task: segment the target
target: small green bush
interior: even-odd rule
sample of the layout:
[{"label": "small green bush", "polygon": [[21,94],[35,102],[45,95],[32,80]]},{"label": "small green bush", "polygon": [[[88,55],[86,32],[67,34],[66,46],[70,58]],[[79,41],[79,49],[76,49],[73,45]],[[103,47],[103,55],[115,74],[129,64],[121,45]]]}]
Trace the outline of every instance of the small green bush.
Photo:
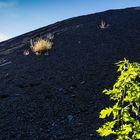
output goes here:
[{"label": "small green bush", "polygon": [[107,118],[110,119],[112,118],[112,121],[105,122],[97,131],[101,137],[102,136],[116,135],[117,139],[118,140],[136,140],[140,139],[140,64],[136,63],[130,63],[128,60],[124,59],[124,60],[117,63],[118,67],[118,72],[121,72],[121,74],[111,90],[109,90],[105,89],[103,92],[104,94],[109,95],[110,99],[115,101],[115,102],[114,106],[110,107],[106,107],[105,109],[101,110],[100,115],[99,117],[103,119]]}]

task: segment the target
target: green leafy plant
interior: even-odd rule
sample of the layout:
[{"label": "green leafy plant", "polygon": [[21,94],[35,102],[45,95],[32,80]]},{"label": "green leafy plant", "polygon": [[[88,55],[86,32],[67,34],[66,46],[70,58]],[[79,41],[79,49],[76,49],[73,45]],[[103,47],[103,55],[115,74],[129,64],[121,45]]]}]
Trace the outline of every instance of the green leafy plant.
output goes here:
[{"label": "green leafy plant", "polygon": [[107,107],[100,112],[100,118],[105,119],[107,118],[111,120],[112,118],[112,121],[105,122],[97,131],[102,138],[103,136],[116,135],[116,139],[119,140],[136,140],[140,139],[140,64],[136,63],[137,62],[131,63],[128,60],[124,59],[124,60],[117,63],[118,68],[118,72],[121,72],[121,74],[111,90],[104,89],[103,93],[110,96],[110,100],[114,100],[114,105],[111,107]]}]

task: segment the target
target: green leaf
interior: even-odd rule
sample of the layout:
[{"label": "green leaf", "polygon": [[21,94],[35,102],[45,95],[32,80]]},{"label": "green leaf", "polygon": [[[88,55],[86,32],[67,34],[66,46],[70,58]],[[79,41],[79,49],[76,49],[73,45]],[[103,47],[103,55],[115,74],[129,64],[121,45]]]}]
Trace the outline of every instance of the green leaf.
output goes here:
[{"label": "green leaf", "polygon": [[120,129],[118,131],[119,134],[122,135],[128,135],[131,131],[132,133],[132,125],[130,124],[125,124],[123,125],[122,125]]},{"label": "green leaf", "polygon": [[139,139],[140,139],[140,133],[136,133],[136,138]]},{"label": "green leaf", "polygon": [[105,123],[102,127],[97,130],[96,130],[100,135],[101,136],[107,136],[111,134],[115,134],[117,133],[113,130],[111,129],[115,127],[114,126],[116,123],[116,121],[112,121],[110,122]]},{"label": "green leaf", "polygon": [[100,114],[100,118],[104,119],[104,117],[105,119],[108,115],[109,117],[112,111],[112,108],[110,107],[108,108],[104,108],[106,109],[101,110]]}]

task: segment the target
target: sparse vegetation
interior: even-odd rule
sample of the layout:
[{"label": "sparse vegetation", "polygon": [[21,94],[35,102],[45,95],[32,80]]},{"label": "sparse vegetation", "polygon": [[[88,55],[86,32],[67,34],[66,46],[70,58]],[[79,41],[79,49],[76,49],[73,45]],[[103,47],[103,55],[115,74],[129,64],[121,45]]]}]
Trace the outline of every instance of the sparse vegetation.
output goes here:
[{"label": "sparse vegetation", "polygon": [[29,55],[29,50],[24,50],[23,55],[27,55],[25,56]]},{"label": "sparse vegetation", "polygon": [[104,119],[108,117],[113,117],[112,121],[107,122],[101,127],[96,131],[102,136],[116,135],[117,139],[118,140],[136,140],[140,139],[140,81],[140,64],[136,63],[130,63],[128,60],[124,59],[124,61],[119,61],[121,62],[117,63],[118,67],[119,65],[118,72],[121,72],[121,74],[118,78],[117,82],[114,84],[113,89],[109,90],[104,90],[103,93],[110,96],[110,99],[115,101],[116,102],[114,106],[112,107],[107,107],[100,112],[100,118]]},{"label": "sparse vegetation", "polygon": [[32,51],[37,54],[46,53],[48,53],[49,50],[52,49],[52,45],[53,45],[52,41],[49,39],[45,39],[39,38],[38,40],[34,42],[32,39],[30,40],[31,46]]},{"label": "sparse vegetation", "polygon": [[99,26],[100,29],[105,29],[109,27],[109,23],[108,25],[105,21],[102,20]]},{"label": "sparse vegetation", "polygon": [[54,38],[54,34],[50,33],[47,34],[47,40],[48,38],[51,42]]}]

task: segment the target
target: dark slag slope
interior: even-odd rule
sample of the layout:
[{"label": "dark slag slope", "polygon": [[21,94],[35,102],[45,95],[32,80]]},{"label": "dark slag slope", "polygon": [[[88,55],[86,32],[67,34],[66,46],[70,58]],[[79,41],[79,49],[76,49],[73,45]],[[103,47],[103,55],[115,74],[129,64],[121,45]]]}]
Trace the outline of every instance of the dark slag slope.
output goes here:
[{"label": "dark slag slope", "polygon": [[[110,10],[105,12],[83,16],[62,21],[17,37],[7,41],[0,43],[0,61],[5,63],[10,62],[6,65],[0,65],[0,139],[3,140],[99,140],[101,139],[95,131],[103,122],[99,119],[98,120],[99,111],[106,106],[112,105],[106,96],[101,93],[104,88],[111,88],[117,78],[116,71],[116,67],[114,64],[125,57],[131,61],[135,61],[140,62],[140,10],[137,8],[127,8],[129,9],[117,10]],[[30,48],[29,39],[39,37],[46,37],[47,33],[54,33],[54,45],[48,56],[43,55],[37,56],[32,53],[27,56],[23,56],[23,51]],[[98,27],[102,19],[103,20],[110,25],[108,29],[102,30],[98,28]]]}]

